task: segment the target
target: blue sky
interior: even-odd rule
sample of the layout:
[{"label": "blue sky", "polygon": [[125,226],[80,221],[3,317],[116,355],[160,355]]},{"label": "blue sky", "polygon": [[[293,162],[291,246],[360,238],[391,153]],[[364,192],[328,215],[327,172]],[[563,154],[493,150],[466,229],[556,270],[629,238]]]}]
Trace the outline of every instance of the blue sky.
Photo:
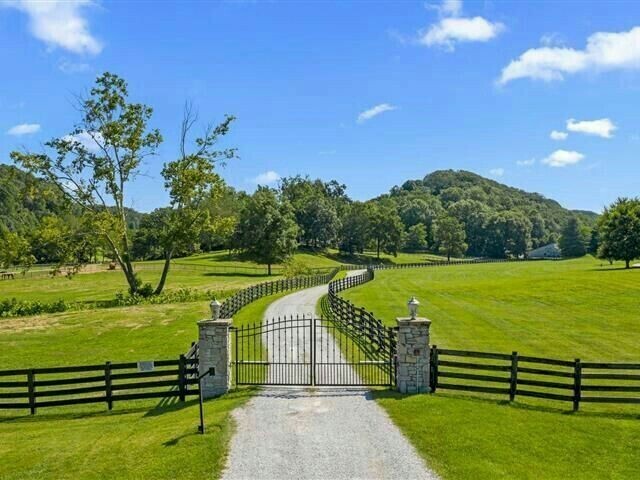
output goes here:
[{"label": "blue sky", "polygon": [[222,170],[223,177],[234,187],[253,191],[257,181],[265,182],[297,173],[344,182],[353,199],[366,199],[388,191],[392,186],[442,168],[465,169],[559,200],[565,207],[598,210],[619,196],[637,196],[640,189],[640,2],[456,2],[263,2],[255,1],[201,2],[33,2],[0,0],[0,161],[8,162],[9,151],[22,147],[37,150],[46,139],[67,134],[78,117],[72,105],[73,95],[87,90],[99,73],[108,70],[127,78],[132,99],[154,106],[153,126],[160,128],[165,138],[158,157],[150,160],[130,192],[128,204],[145,212],[167,202],[159,173],[163,163],[176,157],[178,131],[184,100],[193,100],[203,120],[220,120],[225,112],[238,116],[227,145],[238,147],[241,158]]}]

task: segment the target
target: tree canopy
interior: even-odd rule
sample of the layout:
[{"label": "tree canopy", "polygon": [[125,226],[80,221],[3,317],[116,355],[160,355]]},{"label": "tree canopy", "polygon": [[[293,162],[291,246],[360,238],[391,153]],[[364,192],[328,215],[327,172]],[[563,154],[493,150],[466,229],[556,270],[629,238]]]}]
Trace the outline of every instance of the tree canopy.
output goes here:
[{"label": "tree canopy", "polygon": [[238,248],[250,254],[255,260],[268,266],[268,272],[271,276],[272,265],[289,259],[295,251],[297,244],[298,228],[292,208],[288,200],[279,197],[276,191],[267,187],[259,186],[255,193],[248,199],[241,213],[236,231],[236,244]]},{"label": "tree canopy", "polygon": [[604,211],[599,222],[599,248],[598,253],[601,258],[625,261],[626,268],[630,268],[630,263],[633,259],[640,258],[640,199],[621,198]]}]

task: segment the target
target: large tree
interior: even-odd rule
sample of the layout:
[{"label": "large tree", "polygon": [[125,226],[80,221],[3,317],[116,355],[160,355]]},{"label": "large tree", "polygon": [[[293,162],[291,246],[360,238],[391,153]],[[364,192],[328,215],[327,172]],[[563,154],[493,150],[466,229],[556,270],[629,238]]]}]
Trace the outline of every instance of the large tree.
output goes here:
[{"label": "large tree", "polygon": [[476,200],[463,199],[451,205],[448,210],[448,214],[452,216],[464,225],[467,246],[467,254],[473,256],[481,256],[484,251],[486,240],[485,226],[491,210],[482,203]]},{"label": "large tree", "polygon": [[582,234],[580,225],[577,218],[571,217],[563,229],[560,237],[559,244],[563,257],[571,258],[572,257],[580,257],[586,254],[585,243],[585,239]]},{"label": "large tree", "polygon": [[530,246],[531,240],[531,231],[532,227],[531,223],[522,213],[515,211],[506,211],[491,215],[487,220],[486,229],[487,234],[485,252],[488,256],[496,258],[503,258],[509,256],[518,256],[525,255]]},{"label": "large tree", "polygon": [[152,115],[152,108],[143,104],[129,102],[127,84],[122,78],[108,72],[98,77],[88,97],[79,99],[78,106],[81,116],[79,123],[68,135],[48,141],[44,144],[52,153],[11,152],[11,157],[16,163],[53,184],[84,213],[89,213],[92,217],[94,228],[104,239],[110,254],[122,268],[132,294],[138,292],[139,282],[132,262],[130,233],[128,228],[126,214],[127,191],[131,181],[142,172],[141,166],[144,159],[156,154],[162,138],[158,129],[148,129],[148,123]]},{"label": "large tree", "polygon": [[256,261],[267,265],[269,275],[271,275],[273,264],[286,261],[293,255],[297,246],[297,239],[298,229],[292,208],[289,202],[278,197],[275,191],[267,187],[259,186],[255,193],[249,198],[240,216],[236,232],[236,240],[238,248],[250,254]]},{"label": "large tree", "polygon": [[461,255],[466,251],[467,245],[465,242],[465,232],[463,224],[453,217],[447,216],[442,216],[437,220],[435,232],[435,238],[441,252],[447,256],[447,261],[450,261],[451,257]]},{"label": "large tree", "polygon": [[370,234],[371,227],[368,214],[367,215],[368,206],[360,202],[354,202],[347,207],[342,219],[339,234],[339,247],[340,251],[350,254],[359,253],[363,253],[367,245]]},{"label": "large tree", "polygon": [[599,239],[600,243],[599,254],[601,258],[620,260],[624,260],[626,268],[630,268],[630,263],[633,259],[640,258],[640,199],[621,198],[605,210],[599,222]]},{"label": "large tree", "polygon": [[291,203],[299,230],[299,241],[311,247],[325,248],[335,242],[340,226],[339,213],[343,213],[348,199],[345,193],[345,186],[333,181],[326,183],[318,179],[313,181],[308,177],[299,176],[282,178],[280,188],[282,196]]},{"label": "large tree", "polygon": [[372,203],[367,210],[370,227],[369,231],[371,239],[375,246],[378,260],[380,256],[381,251],[395,256],[402,246],[404,230],[402,222],[397,212],[392,204],[376,204]]},{"label": "large tree", "polygon": [[[128,102],[128,85],[122,78],[108,72],[98,77],[88,97],[79,99],[80,121],[68,135],[51,140],[44,145],[53,153],[35,153],[11,152],[13,160],[57,187],[71,202],[74,207],[91,220],[93,231],[101,237],[108,253],[120,266],[126,278],[131,295],[138,293],[141,283],[133,264],[134,255],[132,238],[131,211],[126,205],[131,182],[141,174],[145,159],[156,154],[162,139],[159,130],[147,128],[152,115],[152,108],[144,104]],[[180,140],[180,150],[177,160],[165,164],[162,173],[171,203],[161,216],[162,224],[154,236],[165,263],[157,288],[146,287],[145,291],[160,293],[164,287],[174,252],[200,237],[200,232],[215,225],[208,213],[207,202],[220,194],[223,182],[214,170],[216,165],[235,157],[235,148],[218,149],[218,142],[228,133],[233,117],[227,116],[220,124],[207,126],[202,135],[189,142],[190,134],[198,119],[193,109],[188,103],[183,119]]]},{"label": "large tree", "polygon": [[227,218],[211,218],[209,207],[209,202],[218,200],[222,195],[224,188],[224,181],[215,171],[216,166],[236,157],[236,148],[218,149],[218,143],[229,131],[230,125],[234,120],[234,116],[226,116],[224,120],[216,126],[209,124],[201,136],[196,137],[190,149],[189,136],[199,117],[190,104],[186,104],[181,129],[179,158],[164,165],[162,175],[165,181],[165,188],[169,191],[170,203],[164,216],[164,223],[160,240],[163,252],[164,266],[155,294],[161,293],[165,284],[173,256],[178,249],[184,249],[199,241],[202,231],[219,229],[228,230],[228,225],[235,220]]},{"label": "large tree", "polygon": [[405,237],[404,248],[410,251],[420,251],[426,249],[428,244],[427,241],[427,229],[425,225],[421,223],[412,226],[408,229]]},{"label": "large tree", "polygon": [[26,271],[35,261],[35,257],[31,253],[31,247],[27,239],[15,232],[12,232],[0,225],[0,268],[4,269],[18,266]]}]

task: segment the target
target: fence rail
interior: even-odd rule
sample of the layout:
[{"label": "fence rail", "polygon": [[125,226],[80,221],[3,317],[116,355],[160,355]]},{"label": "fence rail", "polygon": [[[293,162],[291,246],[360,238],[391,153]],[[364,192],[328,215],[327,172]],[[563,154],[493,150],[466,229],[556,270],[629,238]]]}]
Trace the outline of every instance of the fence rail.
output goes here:
[{"label": "fence rail", "polygon": [[328,293],[328,305],[333,319],[338,321],[346,327],[348,331],[352,331],[366,338],[381,351],[395,354],[396,344],[396,336],[394,331],[386,326],[370,312],[361,307],[357,307],[350,302],[340,297],[338,293],[342,291],[365,283],[374,279],[374,272],[373,268],[368,268],[364,273],[329,282]]},{"label": "fence rail", "polygon": [[116,401],[140,399],[176,397],[183,402],[187,396],[200,394],[197,385],[198,361],[196,344],[187,355],[182,355],[177,359],[173,359],[144,362],[115,363],[107,362],[103,364],[9,370],[0,371],[0,409],[27,409],[32,414],[36,413],[36,408],[95,403],[105,403],[110,411]]},{"label": "fence rail", "polygon": [[640,363],[605,363],[583,362],[578,358],[573,361],[520,355],[516,351],[510,354],[443,349],[432,345],[431,350],[431,388],[433,392],[443,389],[503,395],[508,395],[511,402],[519,396],[571,402],[575,411],[579,409],[580,403],[607,403],[640,404]]},{"label": "fence rail", "polygon": [[243,307],[252,302],[262,297],[275,294],[286,291],[304,288],[308,288],[330,282],[330,281],[340,269],[336,268],[327,273],[308,276],[295,277],[260,283],[241,290],[223,302],[220,313],[221,318],[230,318]]}]

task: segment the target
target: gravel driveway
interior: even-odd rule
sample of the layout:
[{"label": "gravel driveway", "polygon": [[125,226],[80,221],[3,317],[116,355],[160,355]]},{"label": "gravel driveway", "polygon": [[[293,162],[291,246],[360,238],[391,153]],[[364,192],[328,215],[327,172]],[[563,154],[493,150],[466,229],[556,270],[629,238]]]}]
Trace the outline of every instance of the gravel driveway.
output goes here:
[{"label": "gravel driveway", "polygon": [[[366,388],[343,388],[265,387],[243,407],[233,411],[237,426],[231,445],[227,466],[222,476],[226,479],[436,479],[436,475],[427,468],[422,460],[382,409],[371,398]],[[327,290],[326,285],[293,293],[274,302],[267,310],[265,318],[315,314],[316,303]]]}]

